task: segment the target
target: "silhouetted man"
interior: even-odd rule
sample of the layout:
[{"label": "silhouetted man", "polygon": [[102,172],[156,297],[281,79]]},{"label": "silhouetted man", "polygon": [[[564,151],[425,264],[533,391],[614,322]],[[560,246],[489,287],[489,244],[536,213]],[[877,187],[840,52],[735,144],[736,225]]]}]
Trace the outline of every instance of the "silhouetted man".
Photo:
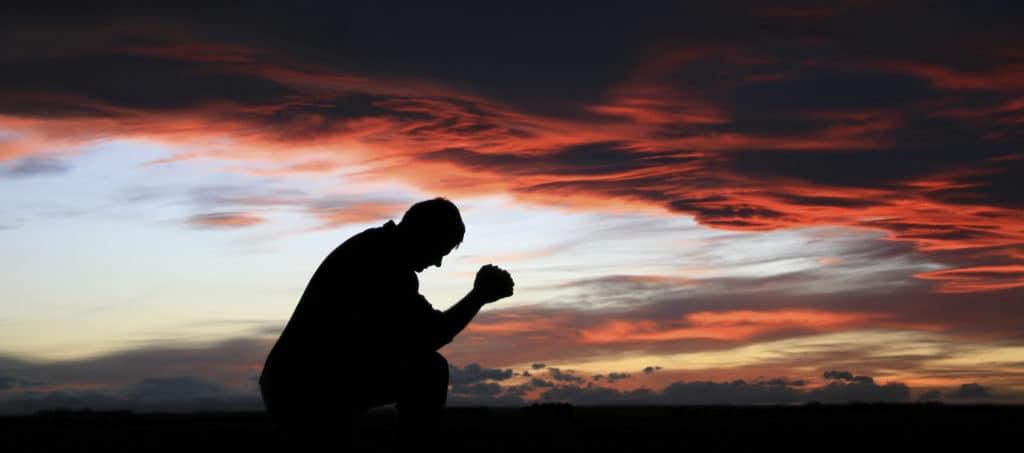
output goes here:
[{"label": "silhouetted man", "polygon": [[268,413],[288,430],[332,431],[334,426],[375,406],[397,403],[400,430],[413,431],[427,427],[437,420],[446,401],[448,382],[448,362],[436,351],[450,342],[472,319],[483,305],[513,295],[513,281],[507,272],[493,265],[482,266],[476,276],[473,289],[460,301],[445,312],[435,310],[419,292],[417,274],[431,265],[440,267],[443,258],[462,241],[465,228],[456,206],[446,199],[438,198],[414,204],[397,225],[392,221],[364,231],[343,242],[322,262],[307,286],[289,322],[267,358],[259,383]]}]

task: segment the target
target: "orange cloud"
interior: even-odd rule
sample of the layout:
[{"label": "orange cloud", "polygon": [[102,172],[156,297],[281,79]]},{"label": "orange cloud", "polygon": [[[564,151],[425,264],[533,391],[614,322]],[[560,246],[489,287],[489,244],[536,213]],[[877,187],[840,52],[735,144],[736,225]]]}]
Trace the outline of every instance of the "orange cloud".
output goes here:
[{"label": "orange cloud", "polygon": [[1000,266],[979,266],[941,270],[916,274],[915,277],[925,279],[942,281],[939,287],[940,292],[947,293],[956,293],[999,290],[1024,287],[1024,265],[1004,265]]},{"label": "orange cloud", "polygon": [[312,214],[323,222],[326,229],[350,223],[362,223],[398,217],[408,208],[408,203],[402,202],[346,202],[338,204],[323,203],[319,205],[313,205],[308,209]]},{"label": "orange cloud", "polygon": [[253,226],[265,222],[264,218],[244,213],[226,212],[220,213],[212,213],[197,215],[190,218],[189,222],[196,225],[208,227],[225,228],[241,228]]},{"label": "orange cloud", "polygon": [[870,313],[843,313],[808,310],[755,311],[744,310],[727,312],[702,312],[686,315],[681,322],[668,324],[651,321],[612,321],[602,326],[581,330],[581,343],[658,342],[700,338],[734,341],[747,339],[766,332],[795,328],[825,331],[864,325],[869,322],[885,318],[885,315]]},{"label": "orange cloud", "polygon": [[[923,252],[981,249],[1009,250],[1024,242],[1020,211],[994,182],[1008,180],[1019,160],[1008,154],[977,160],[961,157],[935,169],[877,180],[872,171],[886,164],[854,168],[821,163],[881,156],[905,146],[899,135],[928,117],[1003,126],[1019,124],[1021,84],[1012,82],[1018,70],[1004,64],[968,72],[929,62],[823,64],[811,62],[792,69],[763,72],[758,66],[781,63],[781,59],[736,50],[735,46],[712,44],[681,49],[663,45],[605,90],[605,97],[564,106],[570,114],[542,114],[436,81],[417,80],[415,76],[375,77],[287,57],[244,45],[183,39],[113,46],[118,55],[167,59],[189,76],[210,77],[214,86],[224,86],[224,80],[249,82],[266,92],[199,92],[194,99],[164,107],[60,89],[11,92],[16,111],[0,115],[0,130],[13,132],[0,138],[0,159],[16,159],[44,149],[121,138],[144,139],[188,147],[188,151],[150,164],[207,158],[259,162],[262,168],[233,168],[262,175],[346,173],[355,184],[393,179],[451,197],[504,193],[521,201],[581,210],[628,211],[692,215],[699,223],[712,228],[753,231],[820,226],[843,226],[886,231],[889,240],[910,242]],[[746,111],[729,99],[739,90],[762,84],[781,83],[798,92],[800,71],[821,67],[859,73],[911,74],[940,89],[997,91],[1004,97],[987,105],[962,105],[939,98],[881,107],[842,104],[798,108],[796,98]],[[980,284],[975,273],[918,274],[918,278],[940,280],[939,291],[982,291],[1020,286],[1016,275],[996,272]],[[404,207],[387,202],[347,207],[315,207],[307,213],[332,225],[389,217]],[[252,226],[264,219],[244,215],[193,219],[194,223],[210,226]],[[729,68],[715,81],[687,81],[687,73],[704,66]],[[784,153],[807,156],[808,166],[782,159],[763,165],[746,161]],[[838,93],[813,93],[817,102],[845,95]],[[959,265],[986,266],[986,261],[964,262]],[[816,164],[834,173],[820,176]],[[930,153],[901,158],[927,159]],[[920,112],[926,101],[936,106]]]}]

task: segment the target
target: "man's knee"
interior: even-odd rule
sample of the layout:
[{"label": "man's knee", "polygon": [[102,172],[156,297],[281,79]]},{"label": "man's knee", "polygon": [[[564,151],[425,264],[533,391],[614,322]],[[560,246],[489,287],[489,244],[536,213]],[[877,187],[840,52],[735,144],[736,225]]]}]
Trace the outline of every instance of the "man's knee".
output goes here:
[{"label": "man's knee", "polygon": [[431,378],[431,380],[442,381],[444,382],[445,387],[447,387],[449,376],[449,364],[445,357],[436,351],[427,356],[427,362],[425,365],[426,370]]},{"label": "man's knee", "polygon": [[399,400],[399,406],[400,412],[403,408],[416,410],[431,408],[439,408],[444,405],[447,397],[449,373],[448,362],[442,355],[435,351],[410,363],[414,368],[411,374],[417,378],[404,381],[401,385]]}]

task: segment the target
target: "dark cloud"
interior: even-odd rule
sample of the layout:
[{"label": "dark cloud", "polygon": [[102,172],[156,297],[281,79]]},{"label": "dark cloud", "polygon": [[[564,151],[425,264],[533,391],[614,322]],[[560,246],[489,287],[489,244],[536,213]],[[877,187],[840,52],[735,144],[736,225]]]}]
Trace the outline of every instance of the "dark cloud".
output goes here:
[{"label": "dark cloud", "polygon": [[20,159],[13,164],[0,168],[0,176],[11,178],[16,178],[33,176],[54,175],[63,174],[69,172],[70,166],[62,160],[58,159],[43,157],[31,156]]},{"label": "dark cloud", "polygon": [[[0,57],[0,90],[8,116],[53,120],[40,136],[180,136],[180,117],[203,122],[208,134],[239,139],[244,148],[273,148],[258,160],[284,160],[280,172],[330,172],[335,166],[292,162],[306,155],[287,146],[337,137],[423,165],[449,164],[459,174],[440,183],[417,172],[397,175],[433,189],[491,192],[497,176],[503,191],[548,202],[600,197],[644,202],[694,217],[705,226],[734,230],[767,230],[836,224],[883,229],[923,250],[1014,244],[1021,241],[1015,209],[1020,209],[1021,92],[1018,52],[1006,43],[1020,41],[1018,6],[934,7],[924,21],[913,8],[885,9],[879,4],[827,6],[804,16],[743,1],[697,8],[668,5],[632,9],[549,7],[543,15],[519,7],[409,8],[398,12],[379,6],[309,5],[283,13],[267,7],[145,10],[90,8],[76,17],[15,11],[2,19],[3,40],[18,43]],[[309,205],[309,211],[333,226],[353,219],[329,207]],[[1004,277],[986,285],[960,285],[959,290],[984,291],[1003,288],[1012,278]],[[250,208],[216,207],[199,212],[247,212]],[[907,233],[906,224],[932,228],[931,233]],[[388,209],[379,207],[355,218],[378,217]],[[865,218],[890,220],[864,226]],[[62,35],[59,45],[44,37]],[[56,121],[96,120],[66,125]]]},{"label": "dark cloud", "polygon": [[796,194],[782,193],[775,193],[773,196],[789,204],[795,205],[818,206],[828,206],[854,209],[885,205],[885,200],[838,197],[828,196],[809,196]]},{"label": "dark cloud", "polygon": [[36,387],[46,385],[42,382],[32,381],[17,378],[13,376],[0,375],[0,391],[5,391],[17,389],[24,389],[30,387]]},{"label": "dark cloud", "polygon": [[540,370],[545,368],[546,366],[546,364],[542,363],[533,363],[531,366],[532,369],[536,370]]},{"label": "dark cloud", "polygon": [[559,368],[549,367],[547,370],[549,376],[553,379],[557,381],[564,382],[572,382],[581,383],[585,380],[583,377],[577,376],[570,370],[564,372]]},{"label": "dark cloud", "polygon": [[26,392],[15,395],[4,395],[0,401],[0,414],[9,415],[21,415],[34,413],[42,410],[65,409],[79,410],[83,409],[98,410],[124,410],[136,407],[131,402],[108,390],[65,390],[63,391],[41,392]]},{"label": "dark cloud", "polygon": [[[809,67],[790,73],[788,77],[737,86],[731,94],[737,120],[735,125],[742,130],[751,127],[758,131],[758,124],[749,125],[745,123],[765,119],[775,119],[800,112],[855,111],[874,111],[903,106],[935,96],[939,93],[924,80],[910,75],[877,73]],[[778,124],[771,124],[776,127],[768,130],[778,130]]]},{"label": "dark cloud", "polygon": [[990,389],[977,383],[970,383],[968,384],[963,384],[957,389],[948,393],[946,397],[957,399],[964,399],[987,398],[991,396]]},{"label": "dark cloud", "polygon": [[776,229],[781,221],[790,222],[784,212],[749,204],[728,202],[709,204],[695,204],[689,201],[684,203],[680,200],[676,200],[669,203],[669,207],[673,210],[693,214],[698,221],[704,224],[726,228],[757,230],[767,230]]},{"label": "dark cloud", "polygon": [[539,378],[531,379],[530,384],[533,388],[548,388],[553,387],[556,385],[548,381]]},{"label": "dark cloud", "polygon": [[203,378],[213,381],[230,388],[250,385],[248,369],[261,368],[274,339],[265,336],[233,338],[209,344],[179,344],[173,341],[155,340],[151,343],[144,343],[135,348],[83,359],[48,362],[30,362],[8,357],[0,357],[0,369],[8,371],[4,373],[29,382],[44,382],[49,386],[63,386],[78,387],[86,383],[114,388],[119,388],[155,377],[182,376],[194,376],[196,368],[204,370]]},{"label": "dark cloud", "polygon": [[[0,357],[0,367],[10,388],[0,391],[0,413],[26,413],[60,407],[75,409],[121,409],[189,411],[202,409],[225,410],[262,410],[262,405],[253,376],[260,369],[272,344],[272,338],[260,336],[236,338],[209,344],[173,347],[173,342],[156,341],[151,345],[84,359],[52,362],[30,362],[8,357]],[[196,370],[203,370],[202,375],[196,375]],[[80,390],[83,386],[92,390]]]},{"label": "dark cloud", "polygon": [[449,382],[454,386],[459,386],[471,384],[482,381],[503,381],[513,377],[513,371],[510,369],[483,368],[478,363],[471,363],[463,368],[453,365],[449,365]]},{"label": "dark cloud", "polygon": [[620,380],[628,379],[632,377],[632,375],[628,373],[611,372],[607,375],[609,383],[613,383]]},{"label": "dark cloud", "polygon": [[902,383],[889,383],[879,386],[872,381],[868,382],[856,381],[845,384],[834,380],[823,387],[809,390],[806,395],[809,401],[817,401],[833,403],[860,402],[904,402],[910,400],[910,390],[908,386]]},{"label": "dark cloud", "polygon": [[651,404],[658,404],[658,401],[665,401],[649,389],[642,389],[627,391],[622,391],[606,387],[590,385],[586,386],[570,385],[564,385],[552,388],[542,393],[540,397],[540,401],[557,402],[566,402],[577,405]]},{"label": "dark cloud", "polygon": [[642,370],[644,374],[650,374],[654,372],[662,369],[662,367],[658,366],[647,366]]},{"label": "dark cloud", "polygon": [[937,401],[942,398],[942,394],[940,391],[932,389],[920,395],[919,398],[922,401]]},{"label": "dark cloud", "polygon": [[245,390],[231,389],[205,378],[194,376],[169,376],[165,377],[149,377],[129,385],[117,386],[112,382],[103,387],[83,390],[73,388],[35,389],[29,387],[38,385],[16,380],[22,387],[16,391],[8,391],[0,394],[0,414],[23,414],[60,408],[65,409],[163,411],[229,410],[262,410],[263,406],[259,394],[252,389]]},{"label": "dark cloud", "polygon": [[901,383],[890,383],[880,386],[873,383],[859,382],[847,383],[833,382],[823,387],[810,389],[799,388],[805,383],[798,381],[789,381],[779,378],[750,382],[739,380],[728,382],[697,381],[693,382],[674,382],[659,392],[644,388],[628,391],[624,391],[592,385],[564,385],[553,387],[540,395],[543,401],[563,401],[579,405],[610,404],[648,404],[671,405],[709,404],[785,404],[815,401],[830,403],[869,402],[904,402],[909,400],[909,388]]},{"label": "dark cloud", "polygon": [[482,396],[489,397],[497,395],[503,391],[503,387],[499,384],[492,382],[474,382],[467,384],[453,386],[452,393],[464,395],[471,397],[476,396]]},{"label": "dark cloud", "polygon": [[831,370],[823,373],[823,378],[828,379],[833,379],[840,380],[849,381],[853,380],[853,374],[847,371],[839,371]]},{"label": "dark cloud", "polygon": [[[451,386],[447,401],[448,406],[520,406],[524,404],[523,396],[535,387],[530,383],[514,385],[503,385],[498,383],[507,380],[515,376],[511,369],[493,369],[483,368],[474,363],[462,368],[455,366],[449,365],[449,379]],[[535,377],[534,381],[539,381]]]},{"label": "dark cloud", "polygon": [[643,152],[636,149],[628,143],[612,141],[589,143],[565,147],[539,155],[481,153],[462,148],[450,148],[422,154],[418,157],[427,160],[441,160],[450,161],[475,170],[496,172],[504,174],[522,175],[543,174],[572,176],[577,175],[611,175],[646,168],[684,164],[696,160],[695,157],[676,157],[680,152]]},{"label": "dark cloud", "polygon": [[852,381],[856,383],[869,384],[874,384],[873,378],[868,376],[854,376],[852,380]]},{"label": "dark cloud", "polygon": [[147,378],[129,387],[127,391],[127,397],[142,401],[156,401],[160,402],[177,401],[192,399],[202,399],[223,396],[228,393],[224,387],[212,381],[192,376],[171,376],[169,377],[157,377]]},{"label": "dark cloud", "polygon": [[749,383],[743,380],[729,382],[677,382],[669,385],[663,392],[666,401],[671,401],[676,404],[734,404],[739,401],[743,401],[747,404],[775,404],[796,402],[801,400],[801,392],[788,386],[765,382],[753,382]]},{"label": "dark cloud", "polygon": [[94,114],[90,109],[77,107],[75,103],[70,103],[70,108],[63,108],[61,100],[70,99],[92,101],[96,110],[103,109],[107,115],[116,116],[119,109],[174,110],[200,106],[214,100],[245,105],[259,105],[282,99],[294,93],[287,87],[258,75],[247,76],[230,72],[230,68],[198,64],[194,61],[148,56],[107,54],[101,53],[87,56],[65,56],[46,58],[26,58],[15,61],[0,59],[0,85],[5,93],[14,93],[14,99],[33,99],[36,103],[4,104],[3,113],[31,116],[54,116],[63,117]]},{"label": "dark cloud", "polygon": [[20,384],[20,381],[10,376],[0,376],[0,391],[7,390],[16,386]]},{"label": "dark cloud", "polygon": [[[727,166],[731,171],[756,178],[793,178],[820,185],[844,187],[870,187],[879,188],[924,176],[937,171],[946,164],[930,158],[927,152],[918,150],[913,151],[897,150],[898,155],[882,155],[851,150],[847,151],[823,150],[787,151],[777,150],[772,152],[756,151],[740,151],[730,154]],[[797,203],[806,205],[797,197]]]}]

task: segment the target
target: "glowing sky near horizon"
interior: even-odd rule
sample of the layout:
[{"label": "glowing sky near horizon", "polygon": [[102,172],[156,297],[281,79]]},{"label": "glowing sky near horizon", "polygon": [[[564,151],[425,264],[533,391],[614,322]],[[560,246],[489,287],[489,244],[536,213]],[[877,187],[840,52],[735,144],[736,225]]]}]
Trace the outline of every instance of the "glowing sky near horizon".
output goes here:
[{"label": "glowing sky near horizon", "polygon": [[492,262],[512,272],[516,296],[487,307],[463,334],[443,351],[453,365],[515,370],[512,377],[479,380],[499,387],[452,388],[467,401],[541,395],[547,389],[626,392],[696,382],[782,378],[807,382],[787,388],[826,388],[836,370],[910,386],[913,400],[937,389],[944,401],[1024,402],[1024,82],[1016,11],[937,9],[925,20],[917,9],[845,2],[826,7],[798,2],[789,8],[739,4],[719,10],[551,12],[427,10],[388,15],[370,8],[269,10],[81,11],[81,15],[14,14],[1,20],[5,52],[0,57],[0,353],[0,400],[30,392],[118,388],[151,378],[190,376],[251,394],[253,377],[321,259],[347,237],[394,219],[414,202],[442,195],[460,206],[467,228],[466,241],[438,267],[420,273],[421,292],[440,310],[464,296],[478,267]]}]

